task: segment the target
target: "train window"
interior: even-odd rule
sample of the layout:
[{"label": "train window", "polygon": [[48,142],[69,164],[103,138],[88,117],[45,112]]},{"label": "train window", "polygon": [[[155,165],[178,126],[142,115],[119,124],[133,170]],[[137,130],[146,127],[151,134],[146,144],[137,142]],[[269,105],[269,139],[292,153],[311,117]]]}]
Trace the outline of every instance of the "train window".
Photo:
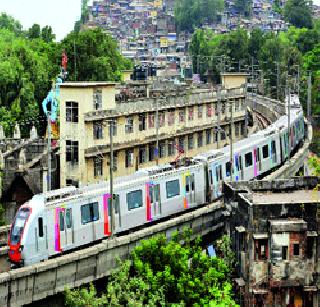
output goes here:
[{"label": "train window", "polygon": [[260,162],[261,158],[260,160],[260,148],[257,148],[257,162]]},{"label": "train window", "polygon": [[71,228],[72,226],[72,220],[71,209],[67,209],[66,212],[66,226],[67,228]]},{"label": "train window", "polygon": [[231,173],[231,162],[227,162],[225,166],[226,168],[226,177],[229,177]]},{"label": "train window", "polygon": [[[115,194],[113,194],[113,203],[115,206],[115,214],[119,214],[120,212],[120,204],[119,195]],[[109,197],[108,202],[108,214],[111,218],[111,201]]]},{"label": "train window", "polygon": [[82,224],[85,224],[99,220],[99,214],[98,207],[98,203],[96,202],[97,203],[93,203],[82,205],[81,208],[81,218]]},{"label": "train window", "polygon": [[266,158],[268,158],[269,154],[268,144],[267,144],[265,145],[264,145],[262,149],[263,156],[264,160]]},{"label": "train window", "polygon": [[212,186],[213,182],[212,175],[212,170],[209,170],[209,177],[210,183]]},{"label": "train window", "polygon": [[276,144],[274,140],[273,140],[271,144],[271,150],[272,154],[276,154]]},{"label": "train window", "polygon": [[20,242],[21,236],[22,233],[26,222],[30,214],[30,212],[29,208],[21,208],[16,215],[14,223],[11,229],[10,236],[10,243],[14,245]]},{"label": "train window", "polygon": [[60,211],[59,214],[59,223],[60,231],[64,231],[65,230],[64,217],[64,212]]},{"label": "train window", "polygon": [[44,218],[40,217],[38,219],[38,225],[39,237],[43,237],[43,219]]},{"label": "train window", "polygon": [[252,156],[252,152],[248,152],[250,153],[246,153],[245,156],[245,167],[249,167],[252,166],[253,162]]},{"label": "train window", "polygon": [[142,190],[135,190],[137,191],[133,191],[126,194],[127,198],[128,209],[129,211],[133,209],[139,208],[143,206],[142,194]]},{"label": "train window", "polygon": [[166,182],[166,191],[167,199],[172,198],[178,195],[180,195],[180,187],[179,180],[177,179],[175,180],[174,180]]}]

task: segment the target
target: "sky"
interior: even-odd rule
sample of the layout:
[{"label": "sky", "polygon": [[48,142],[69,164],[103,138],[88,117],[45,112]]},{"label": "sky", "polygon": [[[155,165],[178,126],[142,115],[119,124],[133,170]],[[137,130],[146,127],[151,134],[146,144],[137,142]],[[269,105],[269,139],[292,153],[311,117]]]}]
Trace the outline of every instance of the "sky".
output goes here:
[{"label": "sky", "polygon": [[[0,12],[5,12],[21,22],[25,30],[31,27],[33,23],[38,23],[42,27],[48,25],[52,27],[57,39],[60,40],[66,36],[73,29],[75,21],[80,18],[81,4],[81,0],[0,0]],[[320,5],[320,0],[313,0],[314,4]]]},{"label": "sky", "polygon": [[39,23],[41,27],[48,25],[52,27],[54,34],[56,34],[56,39],[60,40],[66,36],[73,29],[75,21],[80,18],[81,6],[81,0],[0,0],[0,12],[4,12],[12,16],[20,22],[25,30],[29,28],[35,23]]}]

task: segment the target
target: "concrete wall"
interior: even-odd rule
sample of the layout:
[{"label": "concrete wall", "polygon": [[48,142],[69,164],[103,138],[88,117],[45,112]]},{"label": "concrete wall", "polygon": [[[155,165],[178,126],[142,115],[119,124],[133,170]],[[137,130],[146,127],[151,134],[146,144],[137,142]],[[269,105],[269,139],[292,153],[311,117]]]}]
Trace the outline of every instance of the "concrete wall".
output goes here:
[{"label": "concrete wall", "polygon": [[57,293],[64,291],[66,287],[72,288],[77,287],[95,280],[109,275],[116,266],[116,260],[118,257],[123,260],[128,258],[130,253],[139,242],[152,236],[158,234],[165,234],[169,239],[175,230],[181,230],[185,227],[192,228],[194,236],[198,235],[203,236],[213,231],[224,229],[224,205],[220,202],[216,202],[180,216],[147,228],[135,232],[126,236],[105,240],[101,243],[88,248],[31,266],[0,274],[0,301],[2,306],[18,306],[36,301]]}]

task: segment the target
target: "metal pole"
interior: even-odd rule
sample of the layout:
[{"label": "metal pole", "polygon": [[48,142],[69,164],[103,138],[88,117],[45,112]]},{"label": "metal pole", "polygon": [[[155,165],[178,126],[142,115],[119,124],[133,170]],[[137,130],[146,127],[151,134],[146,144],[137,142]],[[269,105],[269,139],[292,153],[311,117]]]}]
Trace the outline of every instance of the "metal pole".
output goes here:
[{"label": "metal pole", "polygon": [[220,85],[217,90],[218,97],[217,102],[217,108],[218,112],[217,121],[217,148],[219,148],[220,136],[220,129],[221,113],[221,90]]},{"label": "metal pole", "polygon": [[113,121],[110,121],[110,145],[110,191],[111,199],[110,197],[111,216],[111,237],[114,237],[115,231],[115,208],[113,205]]},{"label": "metal pole", "polygon": [[288,160],[290,163],[290,152],[291,148],[290,139],[291,132],[290,125],[290,116],[291,104],[290,106],[291,102],[291,97],[290,93],[291,95],[290,85],[288,81],[288,79],[287,78],[288,90],[288,148],[289,146],[288,151]]},{"label": "metal pole", "polygon": [[233,179],[233,134],[232,136],[233,130],[233,102],[232,104],[233,99],[228,100],[228,95],[227,97],[227,101],[230,101],[230,110],[231,114],[230,125],[230,158],[231,168],[230,181],[234,180]]},{"label": "metal pole", "polygon": [[158,100],[156,97],[155,101],[156,99],[156,164],[158,167],[159,161],[159,128],[158,111]]},{"label": "metal pole", "polygon": [[311,71],[309,71],[308,78],[308,90],[307,107],[307,115],[309,122],[311,119],[312,114],[311,116],[312,109],[311,111],[312,99],[312,81],[311,76],[312,78]]},{"label": "metal pole", "polygon": [[47,183],[47,191],[50,191],[51,189],[51,122],[50,117],[51,113],[49,110],[47,113],[47,130],[48,134],[47,143],[47,160],[48,166]]},{"label": "metal pole", "polygon": [[280,66],[278,61],[277,64],[277,101],[279,101],[280,97],[280,92],[279,94],[280,88]]}]

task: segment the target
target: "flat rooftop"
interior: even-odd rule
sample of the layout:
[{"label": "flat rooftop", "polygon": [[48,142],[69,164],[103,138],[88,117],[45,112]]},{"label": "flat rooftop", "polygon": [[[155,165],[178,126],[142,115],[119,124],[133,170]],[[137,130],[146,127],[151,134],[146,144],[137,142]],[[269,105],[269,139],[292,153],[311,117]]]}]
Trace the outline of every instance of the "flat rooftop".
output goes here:
[{"label": "flat rooftop", "polygon": [[269,191],[265,192],[253,192],[252,197],[252,204],[284,204],[293,203],[291,204],[300,203],[313,203],[320,202],[320,191],[312,190],[295,190],[291,191],[287,191],[282,193],[273,192]]},{"label": "flat rooftop", "polygon": [[98,86],[102,87],[107,86],[114,86],[119,83],[114,82],[102,81],[82,81],[84,82],[79,81],[77,82],[66,82],[61,84],[60,87],[65,88],[71,88],[76,87],[74,88],[89,87],[94,87]]}]

